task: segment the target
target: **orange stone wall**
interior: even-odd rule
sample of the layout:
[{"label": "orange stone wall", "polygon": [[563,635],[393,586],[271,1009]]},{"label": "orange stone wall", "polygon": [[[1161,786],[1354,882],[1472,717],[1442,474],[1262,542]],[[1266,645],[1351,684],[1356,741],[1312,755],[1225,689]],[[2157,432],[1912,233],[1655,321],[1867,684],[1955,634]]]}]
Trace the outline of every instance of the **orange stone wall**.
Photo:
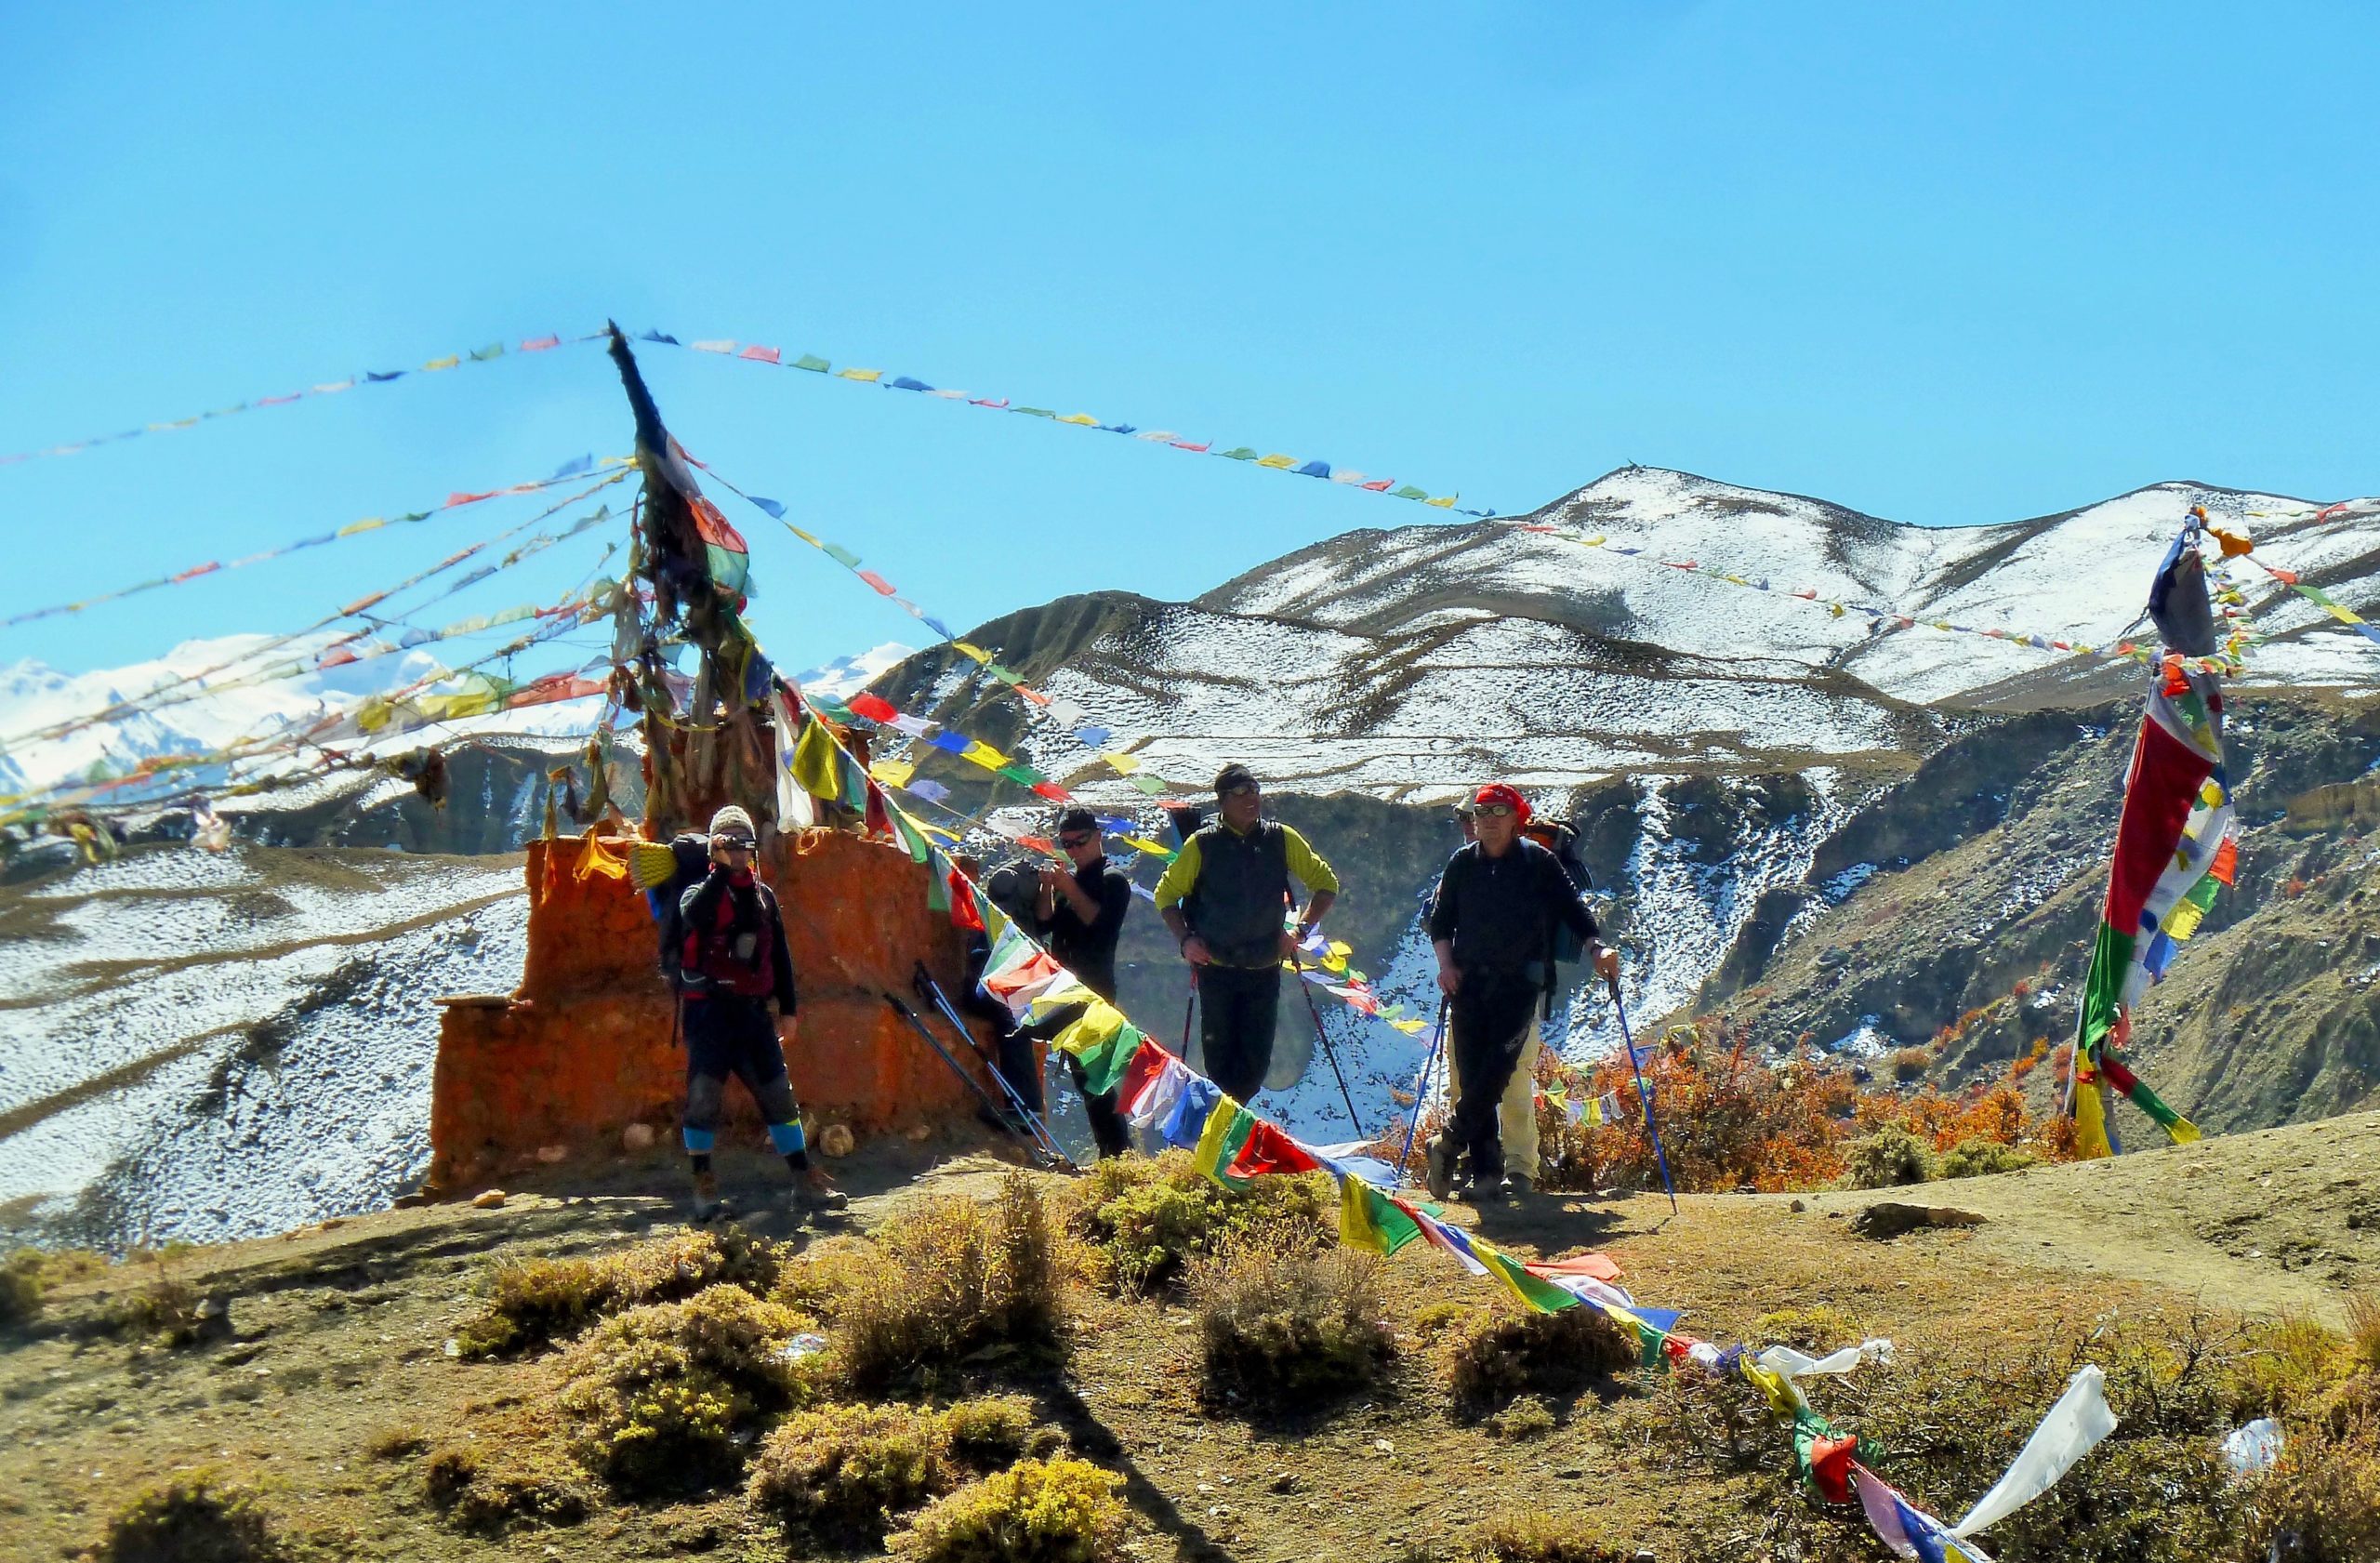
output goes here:
[{"label": "orange stone wall", "polygon": [[[530,1160],[549,1146],[580,1156],[615,1152],[628,1125],[641,1120],[673,1140],[683,1098],[684,1053],[673,1045],[671,1000],[656,972],[657,929],[643,894],[624,879],[575,873],[585,848],[579,839],[529,842],[525,872],[531,906],[522,984],[504,1007],[449,1006],[443,1017],[432,1090],[430,1188],[450,1192]],[[911,997],[911,971],[920,960],[955,1003],[961,993],[963,934],[927,905],[928,870],[896,846],[834,830],[798,830],[770,842],[761,868],[780,897],[799,988],[798,1016],[779,1026],[797,1098],[813,1125],[840,1121],[864,1133],[970,1118],[980,1103],[880,995],[896,992],[951,1046],[947,1027]],[[756,1111],[740,1083],[731,1083],[721,1144],[761,1139]],[[981,1057],[955,1050],[960,1061],[997,1095]],[[989,1031],[974,1022],[987,1053]]]}]

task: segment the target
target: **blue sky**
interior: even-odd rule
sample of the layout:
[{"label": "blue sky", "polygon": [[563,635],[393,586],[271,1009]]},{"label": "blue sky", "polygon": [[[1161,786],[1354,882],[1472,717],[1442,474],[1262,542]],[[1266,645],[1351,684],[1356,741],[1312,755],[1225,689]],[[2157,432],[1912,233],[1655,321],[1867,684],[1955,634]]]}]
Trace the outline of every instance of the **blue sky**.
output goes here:
[{"label": "blue sky", "polygon": [[[1895,519],[1956,525],[2043,514],[2175,476],[2325,497],[2370,491],[2380,309],[2368,277],[2380,214],[2364,71],[2380,43],[2374,12],[2345,7],[1631,4],[1133,8],[510,6],[13,7],[0,31],[0,452],[61,442],[502,340],[601,324],[760,341],[1041,404],[1342,463],[1516,513],[1632,459],[1827,497]],[[849,548],[952,624],[1097,586],[1187,596],[1303,542],[1431,513],[1361,493],[928,400],[655,348],[648,369],[669,419],[694,452]],[[584,346],[245,415],[75,457],[0,468],[16,568],[0,574],[0,616],[626,448],[626,412],[598,351]],[[0,634],[0,656],[83,669],[152,656],[187,637],[295,626],[527,513],[487,507]],[[794,668],[918,629],[830,563],[748,513],[762,641]],[[554,593],[593,563],[591,547],[443,606],[430,620]]]}]

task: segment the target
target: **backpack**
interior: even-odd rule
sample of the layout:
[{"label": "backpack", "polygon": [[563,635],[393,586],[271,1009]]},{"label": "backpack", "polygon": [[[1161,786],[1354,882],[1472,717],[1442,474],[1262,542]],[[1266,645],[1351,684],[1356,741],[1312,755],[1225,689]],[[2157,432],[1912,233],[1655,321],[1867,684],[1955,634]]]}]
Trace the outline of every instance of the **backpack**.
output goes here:
[{"label": "backpack", "polygon": [[1039,889],[1038,868],[1031,860],[1020,858],[1003,865],[990,873],[984,882],[985,893],[997,907],[1013,921],[1028,928],[1035,925]]},{"label": "backpack", "polygon": [[681,913],[684,894],[707,878],[709,865],[709,837],[702,832],[683,832],[667,844],[675,863],[668,879],[647,889],[648,905],[659,926],[659,968],[673,993],[683,993],[682,952],[684,933]]},{"label": "backpack", "polygon": [[[1592,875],[1584,862],[1578,832],[1568,824],[1548,819],[1532,819],[1523,827],[1522,834],[1554,855],[1568,879],[1574,893],[1582,896],[1593,887]],[[1556,924],[1553,936],[1552,959],[1556,962],[1576,962],[1583,953],[1583,944],[1567,925]]]}]

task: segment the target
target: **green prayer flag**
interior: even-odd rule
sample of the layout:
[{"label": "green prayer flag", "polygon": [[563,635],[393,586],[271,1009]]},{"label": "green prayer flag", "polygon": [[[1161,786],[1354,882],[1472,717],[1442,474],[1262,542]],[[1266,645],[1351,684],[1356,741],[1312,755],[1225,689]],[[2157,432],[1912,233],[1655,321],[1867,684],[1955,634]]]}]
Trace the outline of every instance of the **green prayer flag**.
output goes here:
[{"label": "green prayer flag", "polygon": [[998,775],[1028,788],[1048,780],[1047,776],[1032,767],[1021,764],[1012,764],[998,768]]},{"label": "green prayer flag", "polygon": [[829,542],[823,542],[820,546],[822,550],[846,567],[855,569],[859,567],[861,562],[859,558],[839,545]]},{"label": "green prayer flag", "polygon": [[1239,460],[1256,460],[1261,453],[1248,447],[1242,446],[1221,452],[1214,453],[1226,458]]},{"label": "green prayer flag", "polygon": [[504,345],[499,342],[470,352],[469,356],[474,361],[485,362],[502,356],[505,351]]},{"label": "green prayer flag", "polygon": [[790,367],[822,373],[827,372],[831,367],[829,361],[812,354],[804,353],[790,363]]},{"label": "green prayer flag", "polygon": [[1340,1226],[1342,1239],[1349,1245],[1387,1256],[1421,1237],[1420,1226],[1380,1190],[1360,1178],[1350,1175],[1342,1183]]},{"label": "green prayer flag", "polygon": [[1407,483],[1392,491],[1393,497],[1420,500],[1429,498],[1427,491]]},{"label": "green prayer flag", "polygon": [[1145,1039],[1145,1034],[1128,1023],[1122,1027],[1108,1040],[1078,1057],[1083,1072],[1083,1091],[1088,1095],[1103,1095],[1116,1089]]},{"label": "green prayer flag", "polygon": [[1019,406],[1012,409],[1015,413],[1047,418],[1054,418],[1057,415],[1051,409],[1025,406]]}]

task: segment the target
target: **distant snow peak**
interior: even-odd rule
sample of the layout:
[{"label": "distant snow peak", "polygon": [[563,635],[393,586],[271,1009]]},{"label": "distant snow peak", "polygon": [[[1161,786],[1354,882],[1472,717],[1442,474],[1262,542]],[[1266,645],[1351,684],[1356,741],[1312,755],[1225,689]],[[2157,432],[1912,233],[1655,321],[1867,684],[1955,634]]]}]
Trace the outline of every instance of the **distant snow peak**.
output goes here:
[{"label": "distant snow peak", "polygon": [[914,654],[915,649],[896,642],[887,642],[863,652],[840,657],[798,675],[796,682],[803,690],[841,698],[859,692],[880,674]]}]

